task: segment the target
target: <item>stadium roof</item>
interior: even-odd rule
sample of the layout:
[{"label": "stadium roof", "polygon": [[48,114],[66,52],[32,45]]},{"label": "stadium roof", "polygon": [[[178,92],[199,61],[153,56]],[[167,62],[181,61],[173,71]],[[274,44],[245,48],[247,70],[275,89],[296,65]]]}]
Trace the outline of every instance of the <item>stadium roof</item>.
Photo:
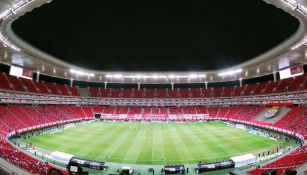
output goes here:
[{"label": "stadium roof", "polygon": [[[132,83],[196,83],[226,81],[250,78],[263,75],[270,74],[293,65],[305,64],[307,61],[305,52],[306,48],[305,43],[307,42],[306,33],[306,28],[307,2],[302,0],[266,0],[265,2],[273,4],[274,6],[283,10],[299,20],[299,27],[293,35],[288,32],[291,36],[288,39],[284,38],[279,38],[278,44],[273,48],[269,45],[256,51],[245,54],[245,58],[236,59],[228,64],[223,65],[222,62],[220,68],[213,64],[207,67],[202,65],[197,68],[199,60],[191,60],[190,68],[177,69],[179,65],[170,65],[170,71],[167,71],[167,65],[161,66],[153,64],[158,69],[150,69],[144,65],[147,71],[141,69],[124,67],[119,69],[115,68],[113,69],[107,66],[100,70],[88,69],[85,67],[98,68],[89,64],[82,66],[76,61],[74,66],[74,61],[71,60],[61,61],[67,57],[61,57],[57,58],[42,51],[25,41],[15,34],[12,29],[12,23],[22,16],[26,13],[45,4],[50,2],[50,0],[42,0],[44,1],[32,0],[10,1],[0,0],[0,38],[3,45],[0,46],[0,58],[1,62],[9,65],[12,64],[27,68],[35,72],[39,72],[42,74],[69,79],[75,79],[83,81],[109,82]],[[216,59],[216,56],[199,63],[210,63],[210,59]],[[109,62],[111,66],[116,66],[115,64],[120,61]],[[254,43],[250,43],[251,47],[258,47]],[[268,36],[264,36],[260,39],[265,41]],[[185,61],[189,62],[191,57],[186,57]],[[260,50],[268,50],[259,55]],[[161,58],[165,59],[168,57],[162,54]],[[283,25],[288,25],[290,20],[285,22]],[[274,31],[279,32],[278,26]],[[35,35],[35,29],[32,34]],[[81,53],[77,51],[75,54]],[[247,55],[251,56],[249,59]],[[287,40],[279,42],[285,39]],[[249,49],[249,47],[243,47]]]},{"label": "stadium roof", "polygon": [[134,0],[126,1],[103,1],[99,0],[83,1],[59,0],[53,0],[52,2],[37,9],[21,17],[13,23],[12,28],[16,35],[45,52],[69,63],[85,68],[109,71],[203,71],[227,68],[253,58],[272,48],[288,38],[296,31],[299,25],[299,21],[289,14],[260,0],[247,0],[207,1],[200,0],[182,1],[171,0],[145,1]]}]

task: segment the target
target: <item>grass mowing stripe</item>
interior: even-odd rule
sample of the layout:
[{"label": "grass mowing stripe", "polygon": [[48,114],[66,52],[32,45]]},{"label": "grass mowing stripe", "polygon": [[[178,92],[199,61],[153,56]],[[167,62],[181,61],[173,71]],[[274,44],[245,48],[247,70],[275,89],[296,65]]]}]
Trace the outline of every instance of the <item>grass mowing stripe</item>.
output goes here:
[{"label": "grass mowing stripe", "polygon": [[[215,130],[210,127],[206,128],[211,131],[213,134],[214,132],[214,138],[219,138],[218,141],[224,144],[218,144],[220,145],[225,149],[231,149],[231,151],[240,151],[242,145],[238,144],[234,139],[219,132],[215,132],[217,131]],[[238,134],[233,135],[236,136],[238,136]],[[219,143],[215,143],[217,144]],[[229,146],[230,144],[230,148]]]},{"label": "grass mowing stripe", "polygon": [[144,145],[143,146],[141,150],[139,156],[139,160],[140,158],[141,163],[146,164],[151,164],[152,162],[152,148],[153,144],[152,143],[153,141],[152,136],[153,138],[153,133],[151,129],[152,125],[151,127],[148,127],[144,128],[145,134],[142,141],[144,142],[140,143]]},{"label": "grass mowing stripe", "polygon": [[152,148],[153,148],[152,152],[153,150],[152,160],[156,162],[161,161],[162,158],[165,157],[165,150],[164,143],[165,137],[164,139],[163,129],[165,129],[160,127],[162,126],[156,125],[154,127],[153,145]]},{"label": "grass mowing stripe", "polygon": [[[204,152],[206,154],[203,158],[203,162],[204,161],[212,160],[211,161],[218,159],[219,155],[217,154],[220,149],[215,147],[215,143],[209,139],[207,139],[208,132],[203,128],[206,126],[200,126],[196,127],[190,127],[189,129],[195,133],[198,133],[194,135],[194,137],[198,138],[196,139],[202,142],[203,149],[202,152]],[[206,134],[201,134],[204,132],[206,132]]]},{"label": "grass mowing stripe", "polygon": [[[96,132],[91,132],[90,136],[87,137],[87,143],[84,139],[80,144],[75,145],[74,149],[77,149],[77,151],[74,151],[80,156],[86,156],[86,158],[96,159],[97,158],[101,159],[99,156],[100,152],[102,147],[107,147],[108,144],[113,143],[109,141],[112,141],[114,137],[115,138],[119,136],[121,133],[125,131],[124,129],[120,128],[117,130],[113,130],[111,129],[106,136],[106,138],[104,135],[100,134],[99,130],[94,131]],[[109,128],[112,128],[112,126],[109,126]],[[79,147],[79,151],[78,149]]]},{"label": "grass mowing stripe", "polygon": [[126,152],[124,156],[124,159],[128,159],[127,160],[131,159],[132,160],[128,162],[135,163],[140,159],[141,152],[143,148],[145,140],[144,138],[146,134],[146,131],[144,130],[140,130],[134,129],[136,130],[131,133],[133,133],[130,138],[132,142],[130,145],[127,145]]},{"label": "grass mowing stripe", "polygon": [[[180,136],[177,131],[177,127],[169,127],[168,130],[169,135],[168,139],[170,144],[173,145],[174,151],[174,159],[170,159],[173,160],[189,160],[193,159],[193,158],[188,149],[185,143]],[[185,163],[187,162],[182,162]],[[174,162],[175,164],[175,161]]]},{"label": "grass mowing stripe", "polygon": [[[178,134],[184,142],[185,143],[185,147],[189,150],[189,154],[193,155],[192,156],[192,160],[195,160],[201,158],[199,157],[203,157],[203,153],[202,151],[199,147],[198,143],[194,140],[193,139],[188,133],[187,135],[188,130],[186,125],[182,125],[177,129],[178,133]],[[189,146],[191,145],[196,145],[193,147]],[[192,136],[194,133],[191,134]]]},{"label": "grass mowing stripe", "polygon": [[[178,139],[178,144],[182,144],[181,146],[184,151],[183,153],[184,153],[183,155],[187,161],[186,163],[188,163],[189,160],[195,160],[197,155],[197,154],[194,153],[196,152],[191,151],[195,148],[191,147],[191,142],[183,137],[183,134],[180,133],[180,129],[181,131],[184,127],[184,125],[178,125],[180,126],[176,127],[175,126],[176,132],[173,132],[177,135],[175,135]],[[178,154],[182,154],[182,152],[178,152]]]},{"label": "grass mowing stripe", "polygon": [[213,157],[206,157],[207,161],[219,160],[222,156],[223,154],[223,157],[229,157],[230,154],[232,150],[231,150],[229,146],[229,148],[225,148],[224,144],[226,144],[219,140],[221,138],[218,138],[216,134],[217,132],[218,131],[213,132],[206,127],[205,126],[206,130],[204,131],[203,128],[196,127],[196,128],[199,132],[206,132],[206,134],[200,135],[198,135],[202,137],[200,138],[203,139],[205,143],[208,147],[210,152],[214,153],[216,155]]},{"label": "grass mowing stripe", "polygon": [[[112,149],[112,154],[110,154],[110,160],[115,160],[116,162],[120,162],[122,158],[124,161],[125,159],[125,157],[124,157],[129,148],[131,147],[133,142],[134,142],[135,136],[135,132],[129,129],[129,126],[125,125],[123,129],[123,133],[127,133],[125,135],[125,137],[115,137],[108,142],[112,142],[114,144],[118,144],[114,150],[111,146],[110,148]],[[117,141],[120,140],[120,142]]]},{"label": "grass mowing stripe", "polygon": [[52,134],[41,135],[20,141],[31,142],[36,146],[52,151],[62,151],[86,158],[105,161],[107,155],[109,162],[114,162],[138,164],[166,164],[195,163],[199,161],[214,161],[227,159],[232,156],[249,152],[258,152],[267,149],[271,146],[276,146],[278,142],[255,135],[249,133],[240,129],[230,127],[223,123],[216,122],[198,123],[138,123],[96,122],[71,128]]},{"label": "grass mowing stripe", "polygon": [[125,129],[127,128],[120,128],[120,132],[119,132],[105,140],[102,142],[106,145],[105,146],[101,146],[102,141],[98,140],[96,143],[97,146],[93,149],[93,153],[95,153],[96,151],[97,156],[105,158],[108,157],[113,157],[111,156],[120,151],[121,151],[122,148],[121,148],[123,144],[125,144],[126,139],[131,138],[132,135],[134,135],[130,132]]},{"label": "grass mowing stripe", "polygon": [[[203,140],[200,138],[199,137],[195,131],[195,130],[193,131],[191,127],[187,127],[184,133],[186,134],[186,135],[189,139],[192,144],[195,145],[196,149],[194,150],[200,155],[196,157],[200,160],[204,160],[203,159],[210,156],[212,156],[216,155],[208,150],[209,149],[206,144],[204,144]],[[197,126],[195,127],[199,127],[201,126]]]}]

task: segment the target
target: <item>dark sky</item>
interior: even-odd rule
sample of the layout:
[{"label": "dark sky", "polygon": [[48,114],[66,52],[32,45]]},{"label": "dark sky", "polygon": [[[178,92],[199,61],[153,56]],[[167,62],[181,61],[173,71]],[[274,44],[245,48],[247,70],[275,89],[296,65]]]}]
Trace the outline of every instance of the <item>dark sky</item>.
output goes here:
[{"label": "dark sky", "polygon": [[13,30],[22,38],[43,51],[76,65],[86,68],[114,71],[191,71],[210,70],[228,67],[245,61],[264,52],[285,40],[297,30],[299,23],[296,19],[283,11],[260,0],[187,0],[183,1],[177,0],[145,0],[140,1],[132,0],[125,1],[111,0],[53,0],[52,2],[30,12],[13,23]]}]

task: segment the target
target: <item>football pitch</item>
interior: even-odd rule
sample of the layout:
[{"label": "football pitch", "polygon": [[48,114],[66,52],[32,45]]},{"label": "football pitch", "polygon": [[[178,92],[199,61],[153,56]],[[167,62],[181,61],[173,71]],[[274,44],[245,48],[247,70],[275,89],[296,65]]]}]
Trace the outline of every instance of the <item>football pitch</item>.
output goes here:
[{"label": "football pitch", "polygon": [[51,151],[59,151],[72,154],[77,157],[103,161],[120,163],[156,165],[163,164],[189,164],[206,161],[210,162],[215,161],[229,159],[230,157],[248,153],[252,153],[256,154],[276,148],[281,144],[280,142],[250,133],[247,131],[228,126],[226,124],[217,122],[197,123],[140,123],[108,122],[94,122],[67,129],[51,134],[45,134],[26,139],[25,142],[31,143],[36,147],[42,148]]}]

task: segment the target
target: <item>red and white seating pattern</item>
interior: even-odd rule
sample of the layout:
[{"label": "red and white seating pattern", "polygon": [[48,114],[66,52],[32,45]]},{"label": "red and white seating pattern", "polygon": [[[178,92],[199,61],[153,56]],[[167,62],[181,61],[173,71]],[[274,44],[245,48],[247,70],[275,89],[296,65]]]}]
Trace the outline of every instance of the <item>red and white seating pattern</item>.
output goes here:
[{"label": "red and white seating pattern", "polygon": [[261,173],[265,172],[268,170],[272,169],[276,169],[277,171],[277,175],[282,175],[285,170],[290,170],[294,169],[304,163],[307,162],[307,147],[306,145],[296,150],[290,154],[274,162],[259,168],[257,168],[249,172],[250,174],[255,175],[261,175]]},{"label": "red and white seating pattern", "polygon": [[[183,120],[183,114],[209,114],[210,117],[215,118],[219,118],[234,119],[246,121],[253,121],[252,118],[259,112],[265,108],[263,107],[255,106],[221,107],[190,106],[186,107],[150,107],[104,106],[70,106],[60,105],[34,106],[12,105],[14,106],[0,106],[0,133],[1,137],[0,146],[1,144],[0,154],[6,158],[9,161],[19,166],[28,171],[40,174],[50,167],[50,166],[43,163],[38,163],[38,161],[31,157],[21,152],[6,142],[3,138],[11,131],[43,124],[65,120],[93,117],[95,113],[104,113],[111,114],[118,117],[112,119],[119,120],[118,115],[125,114],[127,115],[127,119],[133,120],[134,114],[141,114],[142,120],[165,120],[169,119],[169,115],[178,114],[178,121]],[[306,126],[306,107],[293,107],[289,113],[274,125],[274,126],[290,130],[302,134],[307,138]],[[288,156],[267,167],[280,167],[280,169],[287,169],[292,168],[301,163],[301,159],[306,158],[306,146],[302,156],[300,152],[295,152]],[[261,169],[255,170],[256,171],[264,170],[265,166]],[[293,162],[290,164],[287,162]]]},{"label": "red and white seating pattern", "polygon": [[8,75],[5,73],[1,72],[0,75],[0,89],[3,89],[15,91],[23,91],[28,92],[45,94],[60,95],[75,96],[79,96],[79,94],[78,90],[76,86],[71,87],[66,85],[62,85],[53,83],[38,82],[38,83],[34,81],[26,79],[21,79],[23,78],[18,79],[17,77]]},{"label": "red and white seating pattern", "polygon": [[[60,106],[41,106],[37,107],[29,106],[0,106],[0,156],[4,158],[10,162],[24,169],[25,170],[34,174],[40,174],[45,175],[51,166],[43,162],[39,161],[24,153],[18,150],[14,147],[8,143],[4,139],[9,132],[16,130],[48,123],[66,120],[70,119],[92,117],[92,113],[88,113],[88,108],[92,107],[82,107]],[[63,171],[65,175],[69,173]],[[83,112],[84,109],[87,113]]]},{"label": "red and white seating pattern", "polygon": [[[278,93],[286,92],[307,90],[307,74],[293,78],[286,79],[275,82],[268,82],[245,85],[242,87],[237,86],[229,87],[203,88],[173,89],[175,90],[167,89],[148,89],[144,88],[139,90],[135,89],[111,88],[107,88],[109,89],[90,87],[89,92],[91,97],[116,98],[191,98],[226,97],[230,97],[252,95],[256,95]],[[16,77],[8,75],[2,72],[0,75],[0,89],[12,90],[46,94],[58,95],[79,96],[78,88],[75,86],[71,87],[66,85],[62,85],[53,83],[37,82],[30,80],[23,79],[19,79]]]},{"label": "red and white seating pattern", "polygon": [[106,88],[108,89],[100,88],[89,88],[90,93],[91,97],[116,98],[178,98],[191,98],[226,97],[242,96],[253,95],[257,95],[277,93],[306,90],[307,88],[307,74],[294,78],[296,79],[292,78],[282,80],[275,82],[268,82],[245,85],[242,87],[237,86],[229,87],[222,87],[212,88],[204,89],[206,88],[178,89],[173,90],[169,89],[133,89],[118,89]]}]

